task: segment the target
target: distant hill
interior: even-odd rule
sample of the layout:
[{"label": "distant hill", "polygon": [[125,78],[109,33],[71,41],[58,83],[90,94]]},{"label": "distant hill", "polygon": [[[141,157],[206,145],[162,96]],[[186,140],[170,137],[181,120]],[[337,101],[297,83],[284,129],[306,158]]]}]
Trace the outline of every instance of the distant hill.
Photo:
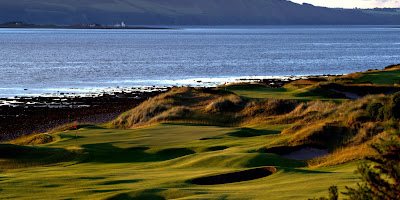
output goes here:
[{"label": "distant hill", "polygon": [[111,24],[120,23],[122,20],[131,25],[143,24],[150,25],[241,25],[245,24],[252,25],[283,24],[400,24],[400,14],[398,9],[360,10],[342,9],[333,9],[313,6],[309,4],[300,5],[286,0],[37,0],[33,1],[29,0],[0,0],[0,23],[12,21],[21,21],[34,24],[51,24],[64,25],[98,23],[99,24]]}]

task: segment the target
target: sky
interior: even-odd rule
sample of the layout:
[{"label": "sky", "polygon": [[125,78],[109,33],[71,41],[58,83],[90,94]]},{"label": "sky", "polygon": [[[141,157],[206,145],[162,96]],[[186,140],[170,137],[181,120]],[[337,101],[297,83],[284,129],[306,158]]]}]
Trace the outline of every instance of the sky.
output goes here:
[{"label": "sky", "polygon": [[290,0],[296,3],[308,3],[312,4],[316,6],[330,7],[349,8],[356,8],[354,7],[361,8],[374,8],[378,7],[381,8],[385,7],[396,8],[400,8],[400,0]]}]

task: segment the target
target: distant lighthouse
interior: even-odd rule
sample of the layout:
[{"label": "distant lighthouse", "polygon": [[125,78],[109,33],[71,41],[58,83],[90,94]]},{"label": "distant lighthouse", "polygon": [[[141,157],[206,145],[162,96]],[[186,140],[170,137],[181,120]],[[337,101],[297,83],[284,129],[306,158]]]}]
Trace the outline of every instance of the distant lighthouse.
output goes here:
[{"label": "distant lighthouse", "polygon": [[121,23],[121,27],[126,27],[125,23],[124,22],[123,20]]}]

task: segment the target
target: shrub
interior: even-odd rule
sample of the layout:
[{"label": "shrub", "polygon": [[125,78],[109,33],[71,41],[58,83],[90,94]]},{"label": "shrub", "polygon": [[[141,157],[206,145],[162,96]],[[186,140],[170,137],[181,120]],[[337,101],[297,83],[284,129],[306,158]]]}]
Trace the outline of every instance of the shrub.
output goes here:
[{"label": "shrub", "polygon": [[221,97],[207,105],[205,109],[206,112],[234,112],[243,109],[244,101],[242,98],[236,95],[230,95],[222,97]]},{"label": "shrub", "polygon": [[400,105],[400,92],[397,92],[392,95],[392,99],[390,100],[392,100],[392,104],[395,105]]},{"label": "shrub", "polygon": [[380,121],[385,121],[390,119],[394,116],[393,109],[394,111],[393,107],[395,107],[391,105],[387,105],[385,106],[384,106],[379,109],[379,113],[377,117],[377,120]]},{"label": "shrub", "polygon": [[279,115],[288,113],[292,111],[296,108],[297,104],[295,101],[288,100],[284,99],[266,99],[262,100],[256,100],[249,102],[241,113],[245,116],[250,116],[248,117],[259,115]]},{"label": "shrub", "polygon": [[366,122],[368,123],[361,124],[357,134],[353,139],[356,143],[362,143],[364,142],[383,131],[382,127],[377,124],[378,123],[370,122]]},{"label": "shrub", "polygon": [[357,110],[359,111],[352,112],[348,118],[347,120],[347,124],[352,128],[360,128],[356,125],[362,123],[369,121],[370,119],[369,115],[364,111],[362,110]]},{"label": "shrub", "polygon": [[22,136],[14,140],[10,141],[11,144],[20,145],[32,145],[45,144],[50,143],[58,139],[57,138],[55,135],[54,135],[42,133],[43,134],[34,134],[30,135]]},{"label": "shrub", "polygon": [[[400,199],[400,133],[396,132],[395,138],[391,138],[390,140],[383,140],[379,143],[370,146],[378,153],[378,156],[368,157],[366,159],[374,164],[363,163],[356,171],[360,176],[360,177],[363,182],[362,184],[357,184],[357,188],[351,188],[346,186],[347,192],[341,193],[348,196],[349,200],[389,200]],[[333,192],[332,187],[329,190],[331,194],[337,194],[337,190]],[[319,199],[327,199],[323,197]]]},{"label": "shrub", "polygon": [[392,105],[392,109],[393,117],[399,119],[400,119],[400,104],[395,104],[397,105]]},{"label": "shrub", "polygon": [[367,108],[366,109],[366,110],[368,114],[371,118],[372,119],[377,119],[377,118],[379,114],[379,109],[383,107],[384,106],[380,103],[372,103],[370,104],[369,104]]}]

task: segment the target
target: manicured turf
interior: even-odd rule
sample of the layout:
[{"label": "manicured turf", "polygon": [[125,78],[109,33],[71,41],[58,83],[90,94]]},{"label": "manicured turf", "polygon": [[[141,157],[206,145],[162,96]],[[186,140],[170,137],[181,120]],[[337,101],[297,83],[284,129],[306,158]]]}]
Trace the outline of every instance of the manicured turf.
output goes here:
[{"label": "manicured turf", "polygon": [[286,85],[280,88],[275,88],[265,87],[257,85],[234,85],[232,86],[227,86],[226,90],[230,91],[241,96],[253,99],[266,99],[264,98],[289,99],[299,101],[310,101],[314,100],[329,101],[345,101],[345,99],[335,99],[324,97],[323,94],[319,95],[318,94],[308,95],[303,95],[311,89],[308,87],[299,87],[291,85]]},{"label": "manicured turf", "polygon": [[362,73],[362,76],[358,78],[353,82],[357,83],[368,82],[375,84],[395,84],[395,83],[399,84],[400,82],[400,70],[398,69],[396,70],[380,71],[366,72]]},{"label": "manicured turf", "polygon": [[[290,160],[274,154],[258,153],[258,149],[270,145],[284,137],[278,133],[284,126],[269,126],[261,128],[230,128],[207,126],[197,126],[174,124],[159,124],[144,128],[131,130],[104,129],[97,127],[88,127],[73,131],[58,133],[60,140],[50,144],[42,145],[44,149],[67,149],[80,156],[67,156],[65,162],[60,162],[59,158],[41,165],[27,168],[22,165],[11,165],[16,169],[0,171],[0,199],[222,199],[304,199],[326,195],[328,187],[334,184],[339,186],[342,191],[345,185],[353,186],[358,180],[354,172],[357,162],[336,167],[313,169],[307,168],[303,161]],[[248,181],[215,185],[195,185],[190,182],[195,178],[228,173],[255,168],[262,166],[276,166],[277,173],[258,179]],[[36,152],[37,147],[25,149],[20,152]],[[10,159],[2,156],[0,162],[0,166]],[[32,162],[32,158],[26,159],[21,155],[21,162]]]}]

